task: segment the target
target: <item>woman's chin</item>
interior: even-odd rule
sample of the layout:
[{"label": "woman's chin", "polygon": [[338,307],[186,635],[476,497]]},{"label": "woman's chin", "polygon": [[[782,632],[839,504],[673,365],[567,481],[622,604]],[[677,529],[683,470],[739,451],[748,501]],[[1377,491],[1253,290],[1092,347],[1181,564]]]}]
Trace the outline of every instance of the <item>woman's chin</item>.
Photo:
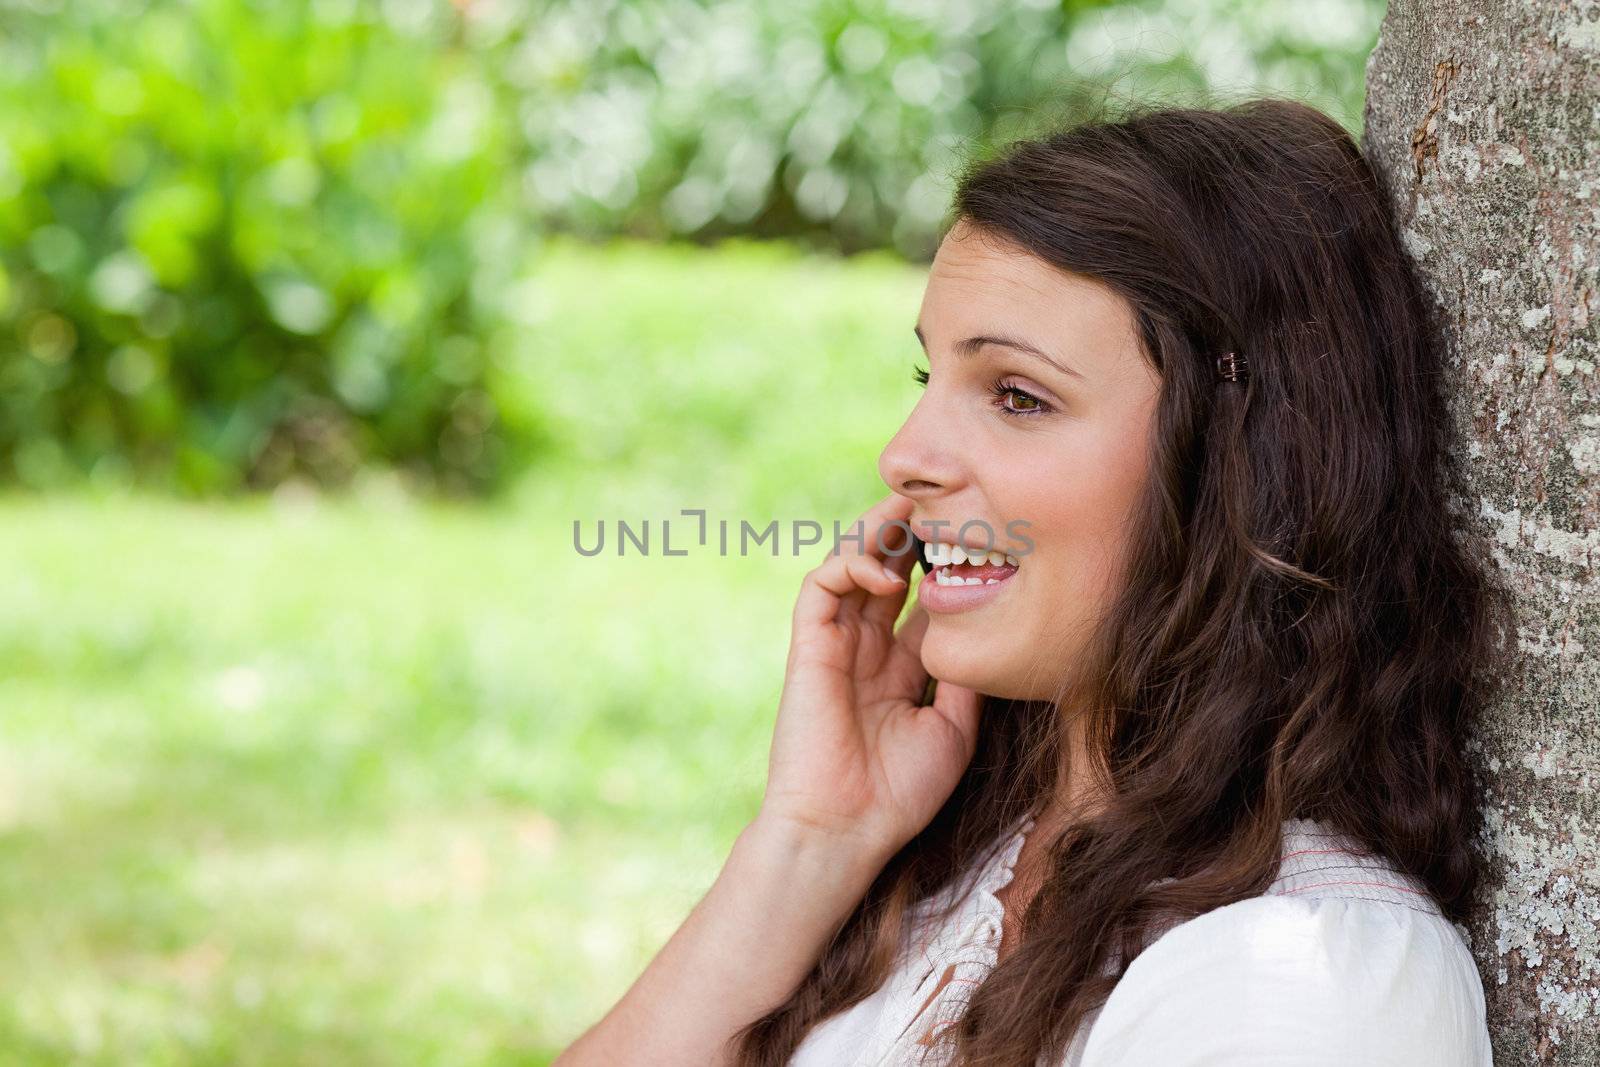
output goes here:
[{"label": "woman's chin", "polygon": [[941,682],[970,689],[981,694],[1012,699],[1020,695],[1018,680],[1004,671],[997,671],[993,657],[985,658],[981,653],[961,648],[956,640],[949,642],[950,647],[944,647],[944,642],[937,642],[931,632],[926,636],[922,649],[922,661],[929,674]]},{"label": "woman's chin", "polygon": [[925,635],[921,651],[923,665],[930,675],[939,681],[970,689],[980,694],[1009,700],[1030,701],[1055,700],[1061,695],[1054,687],[1058,680],[1050,671],[1042,671],[1040,663],[1024,660],[1014,663],[1002,659],[1007,649],[987,650],[958,635],[938,633],[936,621]]}]

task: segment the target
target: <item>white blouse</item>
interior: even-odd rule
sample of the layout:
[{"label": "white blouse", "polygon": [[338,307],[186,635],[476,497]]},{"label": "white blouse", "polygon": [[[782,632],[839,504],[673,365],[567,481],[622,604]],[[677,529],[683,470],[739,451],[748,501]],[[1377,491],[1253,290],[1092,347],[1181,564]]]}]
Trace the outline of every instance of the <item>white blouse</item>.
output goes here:
[{"label": "white blouse", "polygon": [[[1483,986],[1462,929],[1445,918],[1420,884],[1378,857],[1354,856],[1351,842],[1311,819],[1285,821],[1283,857],[1278,876],[1265,892],[1158,930],[1102,1005],[1081,1024],[1058,1067],[1452,1067],[1493,1067]],[[871,997],[812,1028],[789,1062],[789,1067],[939,1067],[949,1059],[933,1057],[919,1039],[957,1020],[968,996],[996,964],[1004,908],[994,894],[1011,882],[1015,861],[1035,820],[1031,812],[984,866],[980,877],[947,923],[932,929],[933,905],[947,899],[957,885],[919,907],[915,937],[886,982]],[[955,973],[941,990],[939,981],[950,967]]]}]

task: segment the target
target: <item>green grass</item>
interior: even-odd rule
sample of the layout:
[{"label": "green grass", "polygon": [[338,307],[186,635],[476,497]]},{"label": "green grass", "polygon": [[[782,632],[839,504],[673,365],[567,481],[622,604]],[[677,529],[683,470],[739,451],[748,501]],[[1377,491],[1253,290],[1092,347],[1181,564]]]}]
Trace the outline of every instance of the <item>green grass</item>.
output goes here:
[{"label": "green grass", "polygon": [[552,243],[499,387],[523,403],[512,417],[544,419],[560,444],[504,502],[477,506],[416,503],[377,479],[345,499],[295,494],[201,505],[137,496],[0,497],[0,1061],[5,1064],[543,1064],[613,1004],[710,883],[760,797],[796,586],[821,549],[794,556],[577,557],[571,522],[659,519],[694,506],[731,521],[849,520],[881,494],[876,455],[909,408],[921,270],[879,258],[839,263],[771,246],[715,250]]}]

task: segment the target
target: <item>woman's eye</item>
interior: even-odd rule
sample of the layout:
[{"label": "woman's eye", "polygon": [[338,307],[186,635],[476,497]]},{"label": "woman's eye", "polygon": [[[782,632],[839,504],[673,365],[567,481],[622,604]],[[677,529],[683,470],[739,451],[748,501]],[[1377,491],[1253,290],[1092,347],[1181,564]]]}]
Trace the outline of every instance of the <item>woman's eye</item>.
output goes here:
[{"label": "woman's eye", "polygon": [[[993,383],[988,390],[993,399],[993,404],[1005,415],[1016,417],[1030,417],[1046,413],[1051,409],[1043,401],[1024,390],[1011,385],[1002,379]],[[913,367],[913,380],[920,386],[926,387],[930,380],[930,374],[927,369],[920,367]],[[1007,403],[1008,398],[1018,398],[1017,407]]]},{"label": "woman's eye", "polygon": [[[1051,410],[1041,399],[1002,380],[994,383],[990,389],[994,404],[1002,414],[1015,417],[1031,417],[1043,414]],[[1020,398],[1020,406],[1012,406],[1006,402],[1008,398]]]}]

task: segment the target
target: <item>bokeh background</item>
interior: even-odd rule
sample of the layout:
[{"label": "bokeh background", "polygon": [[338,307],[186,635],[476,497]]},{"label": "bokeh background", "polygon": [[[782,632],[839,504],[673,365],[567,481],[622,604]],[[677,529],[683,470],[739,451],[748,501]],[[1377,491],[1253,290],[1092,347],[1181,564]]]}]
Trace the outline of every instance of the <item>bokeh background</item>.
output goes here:
[{"label": "bokeh background", "polygon": [[[875,459],[915,400],[913,324],[956,167],[969,154],[1071,119],[1106,99],[1189,103],[1275,93],[1317,104],[1359,135],[1364,73],[1383,0],[187,0],[0,0],[0,1064],[544,1064],[612,1005],[702,894],[759,802],[797,583],[821,553],[662,556],[660,522],[699,507],[714,521],[846,523],[883,493]],[[615,555],[616,520],[653,527],[651,554]],[[604,519],[614,540],[594,559],[573,550],[573,522],[591,539]]]}]

